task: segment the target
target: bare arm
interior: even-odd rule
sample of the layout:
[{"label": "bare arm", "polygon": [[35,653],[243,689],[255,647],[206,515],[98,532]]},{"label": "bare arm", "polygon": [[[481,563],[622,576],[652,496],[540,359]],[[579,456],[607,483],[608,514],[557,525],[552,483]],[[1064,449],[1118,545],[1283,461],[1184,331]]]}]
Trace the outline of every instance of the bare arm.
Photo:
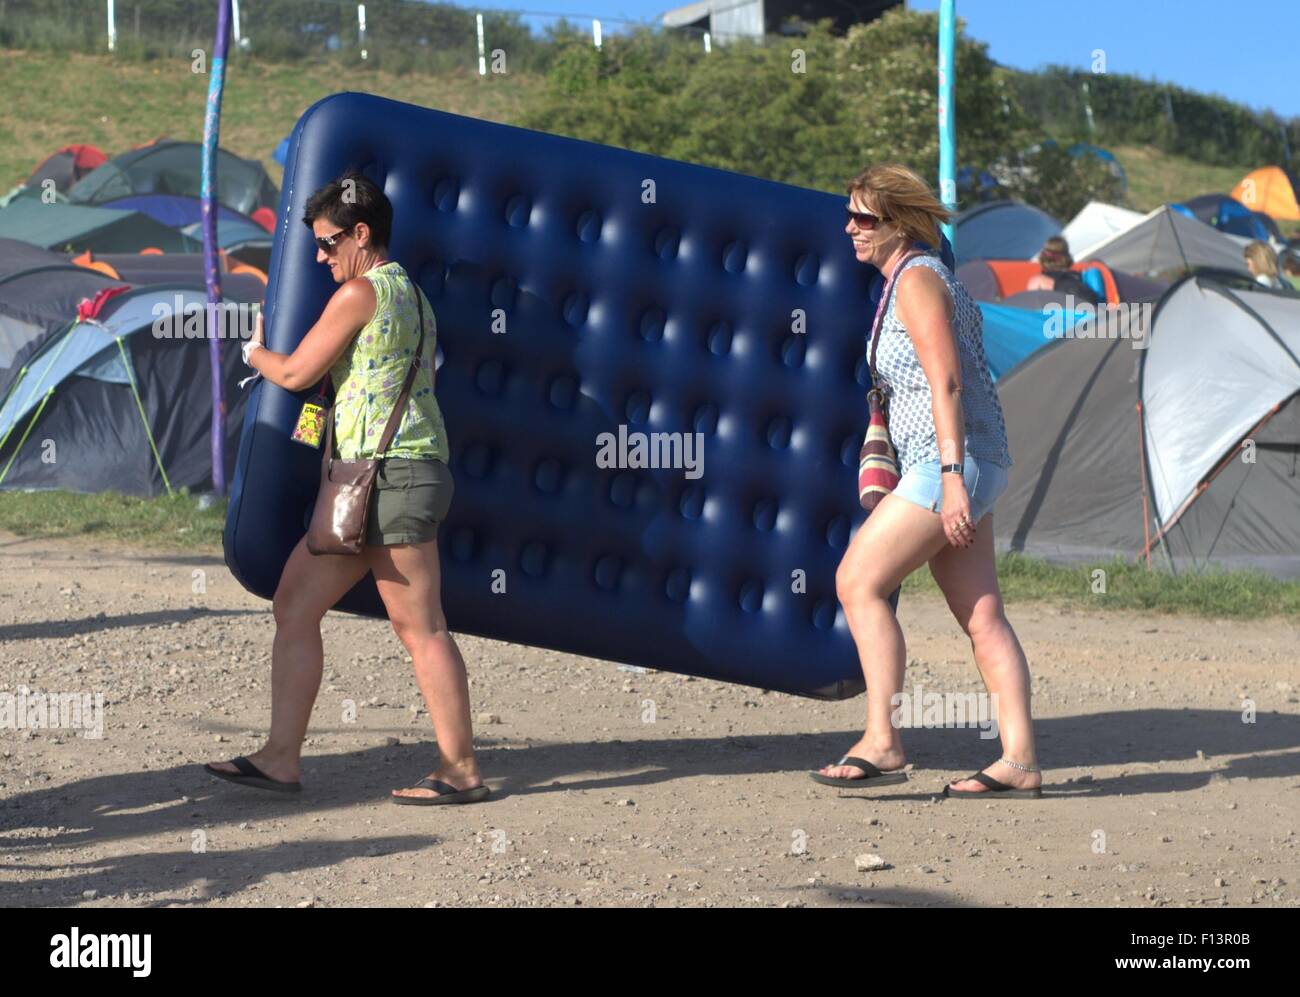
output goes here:
[{"label": "bare arm", "polygon": [[[345,282],[331,297],[319,319],[291,354],[277,353],[264,348],[253,351],[249,359],[251,365],[270,381],[290,391],[298,391],[317,383],[340,357],[358,332],[374,315],[376,300],[373,287],[368,280],[358,277]],[[258,330],[254,338],[260,341],[263,335],[260,314]]]}]

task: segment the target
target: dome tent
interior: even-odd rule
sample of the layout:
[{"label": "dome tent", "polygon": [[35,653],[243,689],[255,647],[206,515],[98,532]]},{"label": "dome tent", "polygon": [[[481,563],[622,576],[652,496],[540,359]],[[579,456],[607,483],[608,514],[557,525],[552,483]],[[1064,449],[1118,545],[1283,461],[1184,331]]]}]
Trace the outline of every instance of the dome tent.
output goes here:
[{"label": "dome tent", "polygon": [[[1228,275],[1195,274],[1176,283],[1157,306],[1145,350],[1134,349],[1134,339],[1061,339],[1036,352],[998,382],[1014,463],[993,519],[999,548],[1062,561],[1130,559],[1149,551],[1154,565],[1166,564],[1179,571],[1211,567],[1260,569],[1280,577],[1300,577],[1300,360],[1300,296],[1268,291]],[[1252,461],[1240,460],[1245,439],[1253,440]]]},{"label": "dome tent", "polygon": [[955,220],[954,246],[958,263],[976,259],[1030,259],[1038,253],[1048,238],[1061,232],[1061,226],[1058,221],[1039,209],[1016,201],[993,201],[961,212]]},{"label": "dome tent", "polygon": [[1254,284],[1194,275],[1176,284],[1157,306],[1150,345],[1141,358],[1139,386],[1143,420],[1143,444],[1149,500],[1156,531],[1147,548],[1159,541],[1174,558],[1200,563],[1218,556],[1241,558],[1300,577],[1300,294],[1270,291]]},{"label": "dome tent", "polygon": [[1300,221],[1300,183],[1293,172],[1278,166],[1269,166],[1252,171],[1233,188],[1229,195],[1251,210],[1262,212],[1277,220]]},{"label": "dome tent", "polygon": [[52,180],[56,191],[66,193],[74,184],[107,161],[105,154],[95,146],[86,144],[75,144],[62,147],[39,164],[25,182],[26,187],[39,189],[45,180]]},{"label": "dome tent", "polygon": [[1266,242],[1272,241],[1280,245],[1284,241],[1276,223],[1269,215],[1256,211],[1252,211],[1233,198],[1220,194],[1204,194],[1179,204],[1171,204],[1172,208],[1183,212],[1225,233]]},{"label": "dome tent", "polygon": [[[212,409],[209,340],[185,335],[186,313],[206,308],[206,293],[202,286],[173,283],[133,289],[107,301],[96,318],[69,322],[30,357],[0,403],[0,489],[104,491],[150,496],[180,488],[210,489],[212,477],[210,438]],[[226,403],[226,475],[233,473],[246,397],[237,384],[246,373],[236,340],[222,348],[222,379]],[[258,300],[263,286],[255,277],[232,275],[227,280],[228,299]],[[44,458],[43,440],[55,440],[57,459],[48,463]],[[162,336],[154,332],[159,315],[168,315]],[[101,275],[76,267],[72,268],[92,277]],[[183,314],[176,315],[178,298]]]},{"label": "dome tent", "polygon": [[1250,240],[1218,231],[1194,218],[1165,205],[1152,211],[1136,225],[1109,238],[1076,257],[1080,262],[1103,261],[1113,270],[1142,275],[1184,271],[1195,268],[1213,268],[1248,275],[1242,251]]},{"label": "dome tent", "polygon": [[[95,205],[139,194],[168,194],[199,198],[201,191],[201,144],[193,142],[161,140],[115,157],[80,180],[69,192],[69,198],[73,203]],[[220,204],[246,216],[263,206],[275,211],[280,193],[259,161],[241,158],[223,149],[217,151],[217,199]]]},{"label": "dome tent", "polygon": [[38,199],[19,197],[0,210],[0,237],[24,241],[41,248],[72,251],[91,250],[99,252],[135,252],[148,247],[164,251],[194,252],[202,249],[200,242],[137,211],[126,211],[66,203],[43,203]]}]

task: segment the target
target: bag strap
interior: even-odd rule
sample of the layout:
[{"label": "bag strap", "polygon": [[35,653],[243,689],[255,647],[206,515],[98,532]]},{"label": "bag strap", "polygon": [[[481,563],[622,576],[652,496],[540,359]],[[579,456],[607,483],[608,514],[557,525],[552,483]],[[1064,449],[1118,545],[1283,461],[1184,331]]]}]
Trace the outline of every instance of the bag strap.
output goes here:
[{"label": "bag strap", "polygon": [[393,410],[390,415],[374,455],[376,459],[383,457],[405,411],[406,405],[413,382],[420,365],[425,335],[422,301],[422,295],[418,286],[412,279],[411,284],[416,300],[419,317],[419,341],[416,352]]},{"label": "bag strap", "polygon": [[883,319],[887,312],[896,280],[905,265],[915,258],[924,255],[920,250],[907,251],[897,264],[887,280],[878,305],[872,329],[868,360],[873,389],[878,385],[876,362],[876,356]]}]

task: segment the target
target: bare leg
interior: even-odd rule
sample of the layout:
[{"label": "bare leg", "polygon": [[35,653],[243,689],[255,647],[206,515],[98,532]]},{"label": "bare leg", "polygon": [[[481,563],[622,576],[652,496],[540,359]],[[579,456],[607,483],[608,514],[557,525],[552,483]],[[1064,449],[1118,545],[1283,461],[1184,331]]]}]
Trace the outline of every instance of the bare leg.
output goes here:
[{"label": "bare leg", "polygon": [[[987,690],[996,696],[997,720],[1005,757],[1031,767],[1037,766],[1030,705],[1030,677],[1025,654],[1006,616],[998,583],[993,538],[993,522],[991,512],[977,524],[974,544],[965,548],[946,547],[930,560],[930,568],[956,620],[970,638],[974,656]],[[1004,784],[1027,789],[1041,786],[1041,773],[1026,773],[998,761],[983,771]],[[987,793],[986,786],[965,778],[952,784],[955,790]]]},{"label": "bare leg", "polygon": [[[901,768],[906,762],[899,730],[891,723],[892,699],[902,688],[906,661],[904,636],[887,598],[909,574],[948,544],[940,515],[891,494],[880,503],[854,536],[836,574],[837,593],[857,648],[867,687],[867,715],[864,735],[846,754],[863,758],[885,771]],[[841,778],[861,777],[860,768],[830,765],[820,770],[825,775]]]},{"label": "bare leg", "polygon": [[[431,777],[463,790],[483,785],[474,754],[466,665],[447,626],[440,601],[440,565],[436,540],[420,544],[368,547],[367,555],[394,630],[412,657],[415,676],[431,718],[440,755],[440,762]],[[393,796],[431,797],[441,795],[429,788],[394,789]]]},{"label": "bare leg", "polygon": [[[272,714],[270,734],[264,747],[246,757],[270,778],[291,782],[300,780],[301,748],[322,676],[323,654],[320,623],[324,616],[370,569],[366,557],[362,555],[311,555],[303,538],[294,549],[284,569],[272,602],[276,624],[272,656]],[[236,773],[234,765],[224,761],[212,763],[216,768]]]}]

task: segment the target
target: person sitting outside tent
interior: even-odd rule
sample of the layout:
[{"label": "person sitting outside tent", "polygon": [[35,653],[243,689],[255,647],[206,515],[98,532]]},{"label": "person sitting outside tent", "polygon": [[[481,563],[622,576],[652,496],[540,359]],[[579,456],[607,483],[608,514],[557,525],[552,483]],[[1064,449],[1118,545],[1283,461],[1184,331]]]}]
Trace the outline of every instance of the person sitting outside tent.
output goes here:
[{"label": "person sitting outside tent", "polygon": [[1277,260],[1275,253],[1267,243],[1260,241],[1251,241],[1244,249],[1244,257],[1247,268],[1256,281],[1266,287],[1281,291],[1285,286],[1279,275]]},{"label": "person sitting outside tent", "polygon": [[1071,269],[1074,262],[1067,242],[1062,236],[1053,236],[1047,240],[1039,254],[1039,261],[1044,272],[1031,278],[1026,290],[1054,290],[1073,295],[1078,301],[1096,305],[1102,303],[1104,296],[1087,283],[1082,275]]},{"label": "person sitting outside tent", "polygon": [[1289,283],[1293,289],[1300,291],[1300,254],[1293,249],[1282,254],[1281,261],[1282,271],[1280,275],[1284,281]]}]

